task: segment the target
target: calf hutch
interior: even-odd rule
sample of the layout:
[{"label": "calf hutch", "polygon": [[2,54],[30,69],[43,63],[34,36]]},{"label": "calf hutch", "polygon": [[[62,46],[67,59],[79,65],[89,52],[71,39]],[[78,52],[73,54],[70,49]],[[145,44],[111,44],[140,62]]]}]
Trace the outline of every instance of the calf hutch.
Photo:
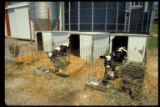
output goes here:
[{"label": "calf hutch", "polygon": [[113,33],[111,34],[110,35],[110,53],[116,49],[121,46],[125,46],[128,52],[128,57],[127,55],[128,61],[130,61],[141,62],[145,64],[146,64],[147,54],[147,37],[149,37],[149,35],[143,34],[136,34],[120,33]]},{"label": "calf hutch", "polygon": [[95,32],[84,32],[66,31],[57,32],[59,31],[37,31],[36,33],[35,31],[36,38],[36,42],[38,50],[42,50],[47,53],[50,52],[51,52],[58,46],[59,46],[64,43],[68,43],[72,54],[73,54],[82,58],[82,59],[91,60],[96,60],[100,55],[104,55],[108,50],[109,52],[109,33]]}]

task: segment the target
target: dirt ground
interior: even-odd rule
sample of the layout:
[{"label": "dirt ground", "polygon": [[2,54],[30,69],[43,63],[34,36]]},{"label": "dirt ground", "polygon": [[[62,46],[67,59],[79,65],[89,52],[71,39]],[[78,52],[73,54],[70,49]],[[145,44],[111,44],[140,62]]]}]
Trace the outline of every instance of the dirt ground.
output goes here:
[{"label": "dirt ground", "polygon": [[[34,69],[38,66],[37,65],[25,66],[21,68],[15,65],[11,64],[5,64],[5,74],[7,74],[7,76],[5,76],[5,103],[8,105],[157,105],[158,103],[158,58],[159,57],[155,56],[153,57],[149,57],[147,60],[147,71],[144,88],[144,92],[145,96],[144,96],[142,101],[137,101],[130,99],[129,95],[125,93],[121,92],[120,92],[116,89],[110,89],[105,92],[98,91],[86,88],[85,87],[85,81],[87,80],[88,76],[92,76],[95,75],[98,68],[99,67],[103,66],[103,62],[102,60],[98,67],[90,68],[92,69],[87,69],[86,65],[83,66],[81,70],[75,73],[74,73],[68,77],[61,77],[51,72],[48,73],[44,75],[37,75],[34,73]],[[5,42],[6,44],[16,41],[18,44],[17,40],[11,40],[7,38],[6,37]],[[24,41],[23,43],[21,42],[20,44],[28,43],[28,41]],[[7,54],[6,51],[7,53],[6,47],[7,45],[5,45],[5,54]]]},{"label": "dirt ground", "polygon": [[155,37],[158,37],[158,34],[151,34]]},{"label": "dirt ground", "polygon": [[[10,59],[11,57],[9,53],[8,45],[14,43],[16,43],[21,46],[22,45],[32,44],[31,43],[29,40],[21,40],[9,38],[6,37],[5,40],[5,59]],[[35,42],[32,43],[35,44]]]}]

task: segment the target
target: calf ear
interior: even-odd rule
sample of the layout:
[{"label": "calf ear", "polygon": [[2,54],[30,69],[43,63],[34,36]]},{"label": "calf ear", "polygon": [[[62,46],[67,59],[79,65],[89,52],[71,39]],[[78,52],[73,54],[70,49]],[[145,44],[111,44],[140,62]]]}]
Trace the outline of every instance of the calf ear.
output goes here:
[{"label": "calf ear", "polygon": [[104,59],[106,57],[104,56],[100,56],[100,58]]}]

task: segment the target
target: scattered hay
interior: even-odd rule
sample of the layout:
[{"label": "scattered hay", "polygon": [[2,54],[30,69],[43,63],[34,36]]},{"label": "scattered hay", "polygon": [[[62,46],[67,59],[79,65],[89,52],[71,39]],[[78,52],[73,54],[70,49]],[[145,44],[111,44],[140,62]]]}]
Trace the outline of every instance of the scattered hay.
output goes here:
[{"label": "scattered hay", "polygon": [[32,47],[27,44],[27,45],[22,46],[21,45],[20,50],[28,50],[26,51],[32,50],[36,51],[36,48],[34,47]]},{"label": "scattered hay", "polygon": [[54,65],[49,59],[47,55],[48,54],[43,53],[45,52],[40,51],[38,52],[33,52],[27,53],[17,57],[18,58],[13,58],[13,61],[17,64],[24,65],[25,66],[29,65],[32,66],[36,61],[36,64],[34,65],[44,66],[49,68],[53,70],[54,71],[55,70]]},{"label": "scattered hay", "polygon": [[93,64],[97,67],[94,67],[94,73],[95,71],[94,77],[101,79],[105,78],[104,77],[105,69],[104,64],[104,60],[99,58],[95,61],[95,64]]},{"label": "scattered hay", "polygon": [[19,63],[21,63],[27,65],[33,64],[35,62],[43,58],[44,57],[46,57],[46,55],[41,51],[37,52],[32,52],[21,55],[16,58],[13,58],[14,62],[18,64]]},{"label": "scattered hay", "polygon": [[86,63],[86,60],[80,59],[79,57],[72,55],[70,55],[70,59],[69,61],[69,58],[66,58],[66,62],[69,62],[70,61],[70,64],[66,67],[64,72],[61,73],[68,75],[72,74],[76,72],[80,72]]}]

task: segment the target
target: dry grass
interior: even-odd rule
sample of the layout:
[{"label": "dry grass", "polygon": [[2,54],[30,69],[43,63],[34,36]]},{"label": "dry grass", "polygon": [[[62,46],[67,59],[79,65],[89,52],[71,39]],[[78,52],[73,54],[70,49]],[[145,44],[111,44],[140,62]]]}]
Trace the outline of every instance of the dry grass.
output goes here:
[{"label": "dry grass", "polygon": [[[65,74],[70,75],[70,77],[64,78],[58,76],[51,72],[48,73],[44,75],[36,75],[34,72],[35,69],[40,66],[45,66],[50,68],[55,71],[55,67],[53,63],[49,60],[47,55],[42,52],[37,52],[39,53],[31,53],[25,54],[14,59],[15,63],[23,63],[21,69],[16,65],[8,64],[5,65],[6,69],[5,68],[6,72],[5,71],[6,76],[13,77],[21,77],[26,79],[29,80],[24,86],[19,87],[19,90],[28,93],[30,93],[31,97],[31,98],[38,99],[39,102],[43,102],[44,104],[50,104],[48,105],[57,104],[55,105],[61,104],[65,104],[70,105],[74,104],[79,105],[84,104],[88,105],[92,104],[94,105],[98,104],[99,105],[104,105],[109,104],[116,103],[114,102],[110,102],[110,99],[114,99],[113,98],[109,98],[105,99],[106,98],[102,97],[105,93],[101,93],[99,92],[97,93],[92,90],[88,92],[89,91],[86,92],[82,90],[84,88],[85,82],[88,76],[93,76],[98,78],[103,79],[105,70],[104,67],[104,60],[102,59],[98,59],[94,62],[86,62],[86,60],[83,60],[76,56],[71,55],[70,57],[71,61],[69,65],[66,67],[66,71],[62,72],[60,72]],[[150,76],[146,76],[145,81],[145,90],[149,90],[147,92],[151,95],[156,95],[158,91],[158,82],[155,78]],[[120,87],[120,78],[114,81],[114,88],[116,88]],[[116,100],[117,105],[118,103],[122,104],[120,101]],[[120,70],[117,66],[116,71]],[[83,96],[87,95],[88,97],[87,98],[83,97]],[[154,85],[157,88],[153,89]],[[153,70],[150,68],[148,68],[148,70]],[[45,103],[43,99],[46,99]],[[125,100],[126,102],[130,100]],[[66,60],[69,61],[69,59]]]},{"label": "dry grass", "polygon": [[[158,73],[158,57],[153,57],[153,56],[149,58],[148,59],[147,67],[146,72],[147,70],[146,74],[147,72],[144,83],[144,87],[147,93],[151,94],[152,95],[158,95],[158,75],[157,71]],[[157,75],[151,75],[153,74],[157,74]]]},{"label": "dry grass", "polygon": [[44,66],[49,68],[53,70],[54,71],[55,69],[54,64],[51,62],[46,54],[42,52],[35,52],[33,53],[29,53],[19,56],[18,57],[13,59],[15,62],[16,63],[6,64],[5,65],[5,70],[6,68],[5,76],[6,78],[11,76],[16,77],[24,77],[29,79],[33,79],[31,78],[35,77],[35,72],[34,72],[37,67]]},{"label": "dry grass", "polygon": [[[86,60],[80,59],[79,57],[72,55],[70,55],[70,63],[66,68],[64,73],[63,71],[63,74],[70,75],[76,72],[77,74],[77,72],[81,72],[82,71],[82,67],[83,69],[86,63]],[[69,58],[67,58],[66,61],[69,62]]]},{"label": "dry grass", "polygon": [[35,50],[36,52],[36,48],[34,48],[27,45],[29,44],[22,46],[21,45],[20,50]]},{"label": "dry grass", "polygon": [[[41,66],[45,66],[51,68],[53,71],[55,69],[53,64],[49,59],[47,55],[48,54],[43,53],[45,52],[40,51],[38,52],[33,52],[27,53],[17,57],[18,58],[14,58],[13,61],[17,64],[22,64],[26,66],[28,65],[32,66],[31,65],[35,64],[35,66],[39,66],[37,65]],[[36,61],[36,65],[35,63]]]}]

